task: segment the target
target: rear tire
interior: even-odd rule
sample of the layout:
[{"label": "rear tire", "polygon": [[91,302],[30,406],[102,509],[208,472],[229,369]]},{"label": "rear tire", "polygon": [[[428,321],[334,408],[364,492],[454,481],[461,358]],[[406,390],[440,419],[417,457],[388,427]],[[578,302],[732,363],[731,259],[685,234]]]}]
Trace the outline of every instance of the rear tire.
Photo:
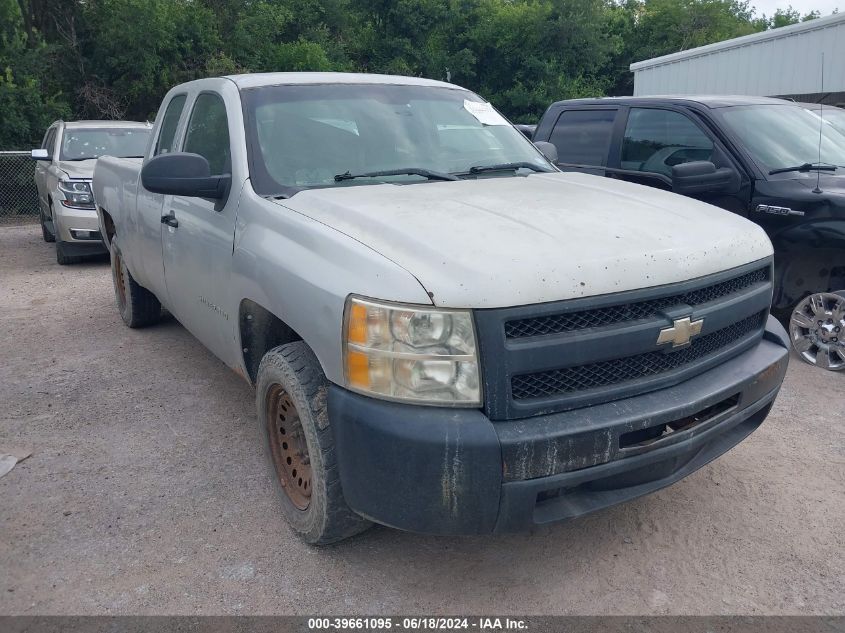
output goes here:
[{"label": "rear tire", "polygon": [[124,322],[129,328],[138,328],[147,326],[158,322],[161,316],[161,304],[153,293],[139,285],[134,279],[124,263],[116,236],[112,239],[110,251],[112,276],[117,307]]},{"label": "rear tire", "polygon": [[263,358],[258,369],[256,395],[259,422],[266,439],[267,454],[272,473],[277,482],[282,511],[293,530],[307,543],[318,545],[329,544],[352,536],[369,528],[372,524],[351,510],[344,500],[326,402],[328,383],[316,357],[304,342],[298,341],[273,348]]}]

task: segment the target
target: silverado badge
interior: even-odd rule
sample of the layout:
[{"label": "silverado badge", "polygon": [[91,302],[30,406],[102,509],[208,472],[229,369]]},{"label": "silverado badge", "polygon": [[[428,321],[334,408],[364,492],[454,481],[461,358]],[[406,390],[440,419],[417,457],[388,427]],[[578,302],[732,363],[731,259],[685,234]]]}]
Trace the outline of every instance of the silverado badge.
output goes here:
[{"label": "silverado badge", "polygon": [[690,344],[692,337],[700,334],[705,320],[701,319],[692,322],[688,316],[681,319],[675,320],[672,327],[666,328],[661,330],[656,343],[660,345],[671,342],[673,348],[683,347]]}]

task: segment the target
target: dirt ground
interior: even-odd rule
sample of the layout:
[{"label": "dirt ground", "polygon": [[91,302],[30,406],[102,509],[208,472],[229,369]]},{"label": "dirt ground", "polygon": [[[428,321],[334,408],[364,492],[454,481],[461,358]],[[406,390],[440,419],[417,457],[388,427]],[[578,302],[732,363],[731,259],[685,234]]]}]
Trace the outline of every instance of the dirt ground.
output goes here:
[{"label": "dirt ground", "polygon": [[263,456],[251,387],[215,359],[173,319],[144,331],[125,328],[115,308],[108,264],[102,261],[60,268],[52,245],[42,243],[38,226],[0,227],[0,453],[13,447],[33,452],[0,481],[0,614],[377,614],[381,613],[664,614],[844,614],[845,602],[845,375],[816,370],[793,357],[786,383],[770,417],[758,431],[731,452],[676,485],[642,499],[582,519],[520,535],[456,538],[419,536],[379,527],[340,545],[317,549],[302,544],[283,523]]}]

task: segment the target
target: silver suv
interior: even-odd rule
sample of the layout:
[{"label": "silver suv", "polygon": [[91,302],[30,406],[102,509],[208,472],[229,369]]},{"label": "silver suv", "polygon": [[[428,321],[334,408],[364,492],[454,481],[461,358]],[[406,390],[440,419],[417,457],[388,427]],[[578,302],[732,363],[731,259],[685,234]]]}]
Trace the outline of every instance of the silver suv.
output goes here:
[{"label": "silver suv", "polygon": [[46,242],[56,242],[57,262],[62,265],[76,263],[86,255],[106,253],[98,226],[91,184],[96,159],[102,155],[141,158],[145,152],[151,129],[150,123],[122,121],[82,121],[72,122],[56,121],[47,130],[40,148],[32,150],[32,158],[38,161],[35,171],[35,181],[38,192],[40,216],[43,237]]}]

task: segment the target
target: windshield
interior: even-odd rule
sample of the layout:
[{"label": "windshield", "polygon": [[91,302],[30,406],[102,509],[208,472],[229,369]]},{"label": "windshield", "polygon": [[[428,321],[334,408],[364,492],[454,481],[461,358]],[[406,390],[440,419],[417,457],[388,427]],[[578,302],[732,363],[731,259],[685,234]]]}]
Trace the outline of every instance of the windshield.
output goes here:
[{"label": "windshield", "polygon": [[103,155],[109,155],[119,157],[142,157],[145,152],[151,129],[138,127],[131,128],[92,128],[66,129],[63,135],[60,160],[81,160],[97,158]]},{"label": "windshield", "polygon": [[820,162],[845,167],[845,135],[829,125],[822,126],[821,156],[819,156],[819,117],[799,106],[789,105],[755,105],[722,108],[721,113],[726,123],[739,137],[745,147],[763,170],[768,171],[798,166],[808,163],[813,164]]},{"label": "windshield", "polygon": [[832,127],[845,136],[845,110],[838,107],[825,107],[822,113],[820,109],[810,110],[814,115],[823,117],[824,122]]},{"label": "windshield", "polygon": [[[474,167],[523,163],[538,171],[555,170],[532,144],[487,103],[468,91],[438,87],[370,84],[269,86],[245,91],[244,98],[253,186],[259,195],[290,195],[298,190],[311,187],[348,186],[386,182],[409,184],[456,174],[466,177],[479,177],[468,172]],[[530,173],[530,169],[516,166],[484,174],[485,178]],[[371,174],[377,172],[411,170],[416,173]]]}]

